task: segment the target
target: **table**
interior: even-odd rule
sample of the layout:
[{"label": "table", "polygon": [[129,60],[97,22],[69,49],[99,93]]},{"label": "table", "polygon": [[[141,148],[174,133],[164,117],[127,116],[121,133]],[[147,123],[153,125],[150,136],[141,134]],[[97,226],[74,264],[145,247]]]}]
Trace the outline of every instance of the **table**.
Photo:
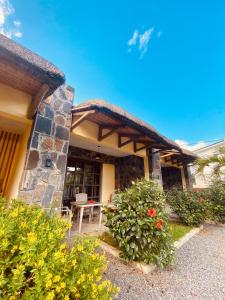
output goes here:
[{"label": "table", "polygon": [[83,218],[84,209],[87,208],[91,209],[90,210],[89,219],[89,223],[90,223],[93,212],[94,207],[100,207],[99,225],[99,229],[101,227],[102,217],[102,208],[103,204],[101,203],[92,203],[82,204],[75,202],[71,202],[71,208],[75,207],[79,209],[80,211],[80,217],[78,213],[79,221],[79,227],[78,232],[81,233],[82,224]]}]

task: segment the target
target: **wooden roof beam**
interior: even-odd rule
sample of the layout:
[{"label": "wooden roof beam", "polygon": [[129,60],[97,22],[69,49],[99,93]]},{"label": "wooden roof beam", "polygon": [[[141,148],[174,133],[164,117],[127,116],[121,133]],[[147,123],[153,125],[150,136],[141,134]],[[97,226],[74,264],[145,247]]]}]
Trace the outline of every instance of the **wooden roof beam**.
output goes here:
[{"label": "wooden roof beam", "polygon": [[[101,125],[99,126],[98,137],[98,141],[101,141],[106,138],[110,136],[120,128],[124,126],[120,125]],[[108,132],[104,134],[103,132],[104,130],[108,130]]]},{"label": "wooden roof beam", "polygon": [[[79,114],[79,118],[77,120],[73,121],[71,127],[71,131],[79,125],[91,114],[95,113],[95,111],[93,110],[89,110],[91,111],[87,111],[82,114]],[[76,117],[76,114],[75,115]]]},{"label": "wooden roof beam", "polygon": [[49,91],[50,89],[48,85],[47,84],[43,84],[36,94],[33,98],[30,105],[28,113],[28,118],[31,119],[33,118],[37,111],[40,104],[45,97]]}]

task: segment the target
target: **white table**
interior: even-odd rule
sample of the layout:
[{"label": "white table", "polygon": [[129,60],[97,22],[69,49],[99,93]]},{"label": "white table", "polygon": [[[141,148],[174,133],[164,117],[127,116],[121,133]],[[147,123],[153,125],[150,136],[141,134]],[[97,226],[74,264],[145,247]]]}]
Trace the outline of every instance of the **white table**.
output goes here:
[{"label": "white table", "polygon": [[79,220],[79,227],[78,232],[81,233],[82,224],[83,218],[84,209],[87,208],[89,208],[90,212],[89,217],[89,223],[90,223],[93,212],[94,207],[100,207],[99,225],[99,229],[101,227],[102,217],[102,208],[103,204],[101,203],[92,203],[82,204],[75,202],[71,202],[71,207],[73,211],[73,207],[79,208],[77,209],[80,210],[80,214],[78,214]]}]

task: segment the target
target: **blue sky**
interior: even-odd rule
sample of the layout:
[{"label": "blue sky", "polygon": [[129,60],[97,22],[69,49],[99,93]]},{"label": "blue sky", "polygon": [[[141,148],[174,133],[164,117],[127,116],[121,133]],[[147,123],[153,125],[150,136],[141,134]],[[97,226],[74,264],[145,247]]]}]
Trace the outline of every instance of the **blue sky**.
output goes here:
[{"label": "blue sky", "polygon": [[[15,40],[46,58],[63,70],[66,75],[67,83],[73,86],[76,92],[75,104],[90,98],[101,98],[120,106],[131,113],[155,126],[160,132],[173,139],[184,140],[191,144],[201,141],[208,141],[225,137],[225,2],[221,0],[189,0],[183,1],[177,0],[115,1],[88,1],[82,0],[78,1],[10,0],[1,0],[0,4],[4,3],[5,20],[1,20],[1,9],[0,13],[0,30],[11,36]],[[6,13],[6,5],[12,9]]]}]

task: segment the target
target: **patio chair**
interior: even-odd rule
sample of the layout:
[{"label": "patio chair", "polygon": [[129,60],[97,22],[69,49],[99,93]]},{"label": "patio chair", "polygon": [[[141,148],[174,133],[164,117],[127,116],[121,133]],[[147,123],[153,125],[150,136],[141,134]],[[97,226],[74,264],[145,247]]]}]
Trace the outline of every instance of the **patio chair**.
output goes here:
[{"label": "patio chair", "polygon": [[[67,220],[72,224],[72,215],[73,215],[71,210],[66,206],[61,206],[63,207],[59,207],[53,208],[55,207],[42,208],[46,211],[51,215],[55,215],[60,214],[61,217]],[[68,233],[69,238],[71,235],[71,228],[69,228]]]}]

